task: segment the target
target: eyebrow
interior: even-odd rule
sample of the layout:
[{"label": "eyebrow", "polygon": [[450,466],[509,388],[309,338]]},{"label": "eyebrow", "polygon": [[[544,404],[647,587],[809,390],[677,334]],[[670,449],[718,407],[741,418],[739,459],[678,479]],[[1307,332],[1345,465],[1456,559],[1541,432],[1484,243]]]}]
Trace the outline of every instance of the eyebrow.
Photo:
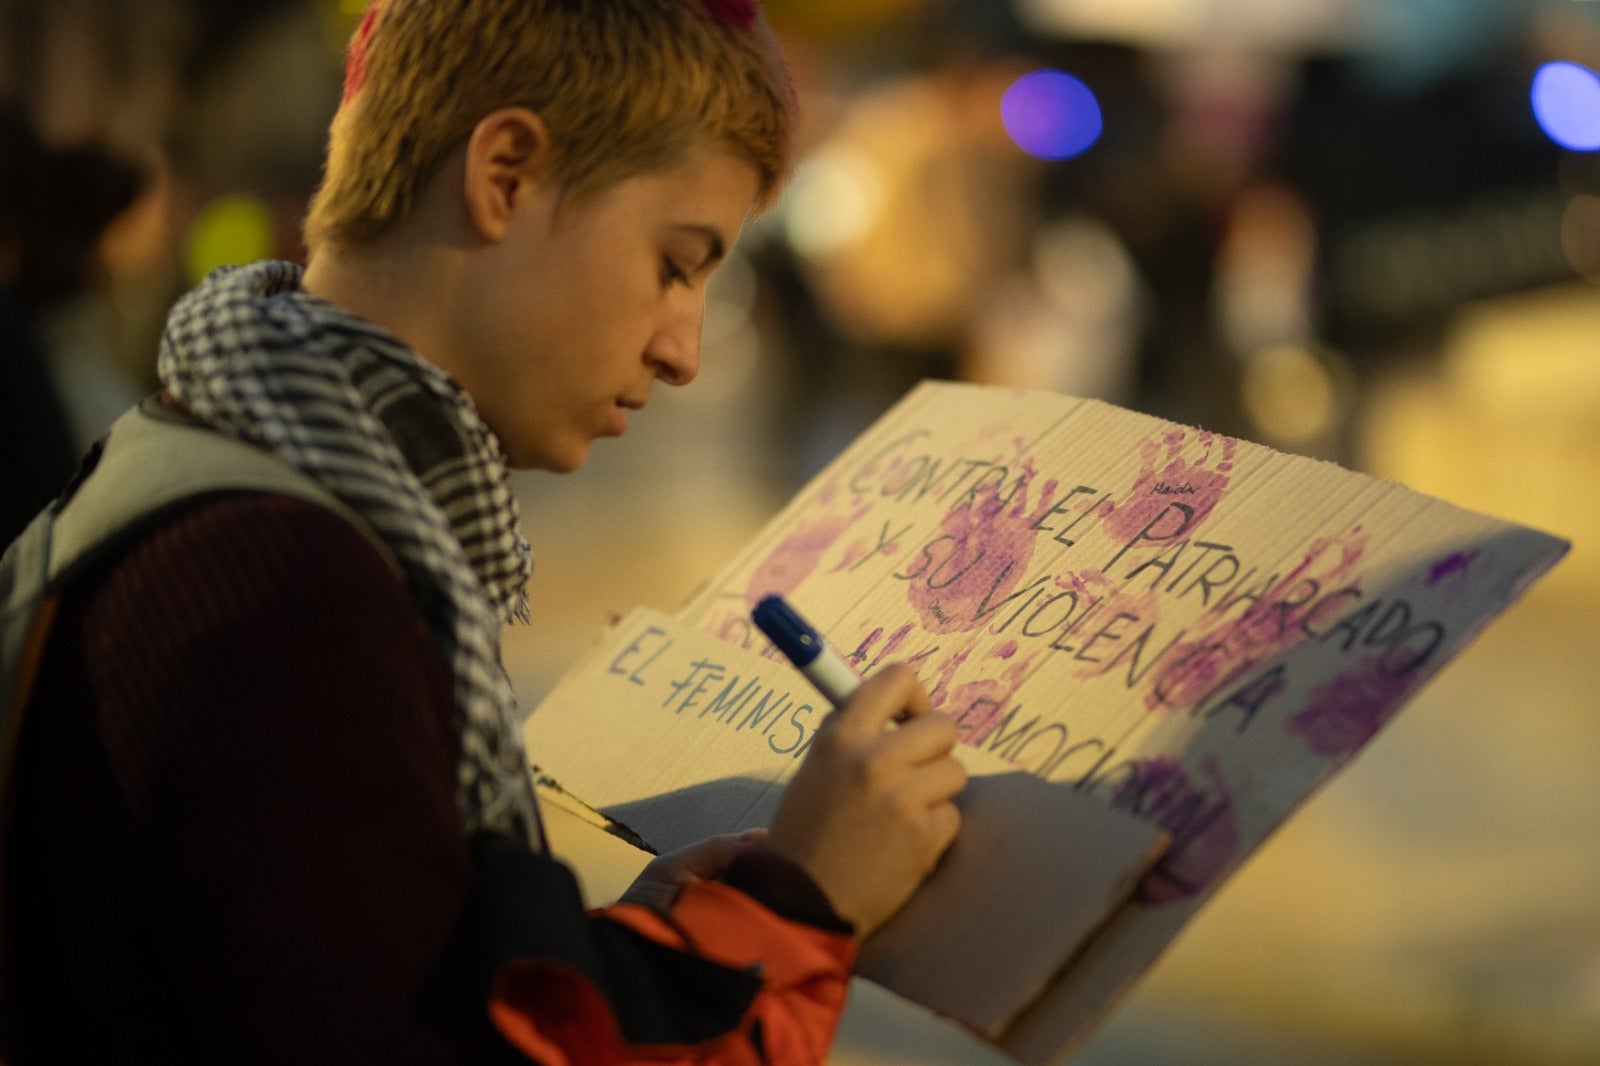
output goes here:
[{"label": "eyebrow", "polygon": [[726,251],[726,244],[722,233],[715,227],[699,223],[684,222],[675,224],[674,228],[704,237],[708,244],[708,255],[701,265],[702,268],[719,262],[724,258]]}]

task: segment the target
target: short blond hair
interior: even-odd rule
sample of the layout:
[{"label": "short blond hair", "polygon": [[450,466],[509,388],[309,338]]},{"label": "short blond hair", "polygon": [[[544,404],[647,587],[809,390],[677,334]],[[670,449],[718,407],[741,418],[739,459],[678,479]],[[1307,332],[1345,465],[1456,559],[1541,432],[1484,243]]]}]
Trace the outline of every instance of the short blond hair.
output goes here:
[{"label": "short blond hair", "polygon": [[306,243],[364,244],[407,218],[417,196],[447,156],[485,116],[504,106],[525,106],[541,116],[551,139],[550,172],[571,201],[629,177],[673,166],[702,138],[718,142],[752,162],[760,176],[760,205],[768,204],[793,165],[794,91],[773,33],[753,0],[376,0],[352,41],[344,101],[332,122],[325,173],[306,222]]}]

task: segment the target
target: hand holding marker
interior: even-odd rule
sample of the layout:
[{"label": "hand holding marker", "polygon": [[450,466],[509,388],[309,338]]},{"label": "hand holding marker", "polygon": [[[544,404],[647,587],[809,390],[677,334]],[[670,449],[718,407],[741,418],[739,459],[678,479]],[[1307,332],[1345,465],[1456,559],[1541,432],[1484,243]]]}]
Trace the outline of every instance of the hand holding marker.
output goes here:
[{"label": "hand holding marker", "polygon": [[863,682],[843,659],[779,595],[763,599],[751,614],[757,626],[837,709],[818,726],[816,742],[786,788],[773,818],[766,845],[804,868],[830,900],[838,914],[853,923],[858,935],[868,935],[902,906],[956,836],[962,819],[953,801],[965,785],[967,772],[951,753],[958,739],[954,721],[933,711],[929,696],[910,669],[898,664],[885,667]]},{"label": "hand holding marker", "polygon": [[761,600],[752,612],[753,621],[768,638],[835,708],[842,706],[861,684],[860,679],[842,657],[780,595],[769,595]]}]

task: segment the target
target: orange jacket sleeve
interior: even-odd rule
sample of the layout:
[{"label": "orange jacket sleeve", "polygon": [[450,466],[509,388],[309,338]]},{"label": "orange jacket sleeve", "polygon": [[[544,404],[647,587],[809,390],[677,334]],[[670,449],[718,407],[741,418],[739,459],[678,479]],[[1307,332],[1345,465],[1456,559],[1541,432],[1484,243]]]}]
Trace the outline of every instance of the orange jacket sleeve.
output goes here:
[{"label": "orange jacket sleeve", "polygon": [[652,943],[730,970],[759,977],[759,988],[734,1028],[691,1042],[629,1042],[623,1034],[611,1005],[589,977],[569,964],[546,957],[514,957],[498,967],[491,986],[489,1016],[503,1037],[529,1058],[546,1066],[597,1066],[635,1062],[791,1066],[824,1063],[846,998],[848,977],[858,948],[853,937],[782,918],[735,888],[716,882],[699,882],[685,887],[669,913],[663,915],[639,905],[619,904],[602,911],[592,920],[611,923]]}]

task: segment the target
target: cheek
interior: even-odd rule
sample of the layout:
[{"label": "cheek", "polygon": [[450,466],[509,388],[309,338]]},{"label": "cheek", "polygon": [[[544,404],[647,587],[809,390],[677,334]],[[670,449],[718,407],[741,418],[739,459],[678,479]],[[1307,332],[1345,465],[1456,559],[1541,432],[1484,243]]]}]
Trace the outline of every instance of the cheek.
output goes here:
[{"label": "cheek", "polygon": [[585,346],[586,337],[605,321],[606,301],[600,293],[573,289],[570,285],[556,288],[541,288],[537,295],[526,300],[517,317],[519,328],[515,342],[518,349],[530,362],[543,366],[546,371],[559,374],[574,350]]}]

